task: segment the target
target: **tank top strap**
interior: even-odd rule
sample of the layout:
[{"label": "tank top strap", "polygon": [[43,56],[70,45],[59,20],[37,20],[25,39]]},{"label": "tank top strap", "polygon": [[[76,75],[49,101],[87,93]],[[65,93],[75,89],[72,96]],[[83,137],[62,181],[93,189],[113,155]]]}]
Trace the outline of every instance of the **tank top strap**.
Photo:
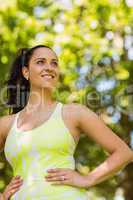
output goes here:
[{"label": "tank top strap", "polygon": [[56,107],[51,117],[56,118],[61,116],[61,112],[63,104],[61,103],[63,102],[58,102]]},{"label": "tank top strap", "polygon": [[75,147],[78,143],[79,142],[75,141],[74,137],[73,137],[71,132],[70,134],[70,131],[67,127],[64,121],[63,116],[63,107],[65,104],[61,102],[59,102],[57,109],[55,115],[56,113],[56,116],[59,120],[61,122],[60,125],[62,128],[62,132],[64,128],[64,131],[68,133],[68,136],[70,140],[70,144],[72,141],[72,146],[71,146],[73,150],[73,146],[75,149]]},{"label": "tank top strap", "polygon": [[17,120],[19,116],[20,112],[21,111],[17,112],[13,123],[13,127],[15,127],[16,129],[17,125]]}]

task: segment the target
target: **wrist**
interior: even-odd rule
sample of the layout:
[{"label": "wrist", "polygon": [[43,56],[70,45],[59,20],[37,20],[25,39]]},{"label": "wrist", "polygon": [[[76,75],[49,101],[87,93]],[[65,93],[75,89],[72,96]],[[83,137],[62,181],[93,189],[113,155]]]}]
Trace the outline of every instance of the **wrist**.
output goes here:
[{"label": "wrist", "polygon": [[84,178],[84,185],[85,189],[89,189],[90,187],[94,185],[92,179],[91,181],[91,177],[89,178],[87,174]]}]

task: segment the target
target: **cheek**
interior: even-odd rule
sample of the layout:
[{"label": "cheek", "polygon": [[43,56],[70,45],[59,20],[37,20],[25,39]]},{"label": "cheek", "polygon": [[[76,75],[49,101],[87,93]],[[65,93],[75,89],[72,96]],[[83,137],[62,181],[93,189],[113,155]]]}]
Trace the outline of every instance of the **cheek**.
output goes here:
[{"label": "cheek", "polygon": [[31,68],[30,66],[29,77],[30,75],[30,80],[33,81],[38,82],[39,76],[40,78],[41,71],[42,70],[38,67],[34,65],[33,64]]},{"label": "cheek", "polygon": [[32,74],[35,75],[33,74],[39,75],[41,72],[41,67],[37,66],[39,65],[34,64],[33,63],[31,67],[30,65],[30,69],[29,67],[31,76]]}]

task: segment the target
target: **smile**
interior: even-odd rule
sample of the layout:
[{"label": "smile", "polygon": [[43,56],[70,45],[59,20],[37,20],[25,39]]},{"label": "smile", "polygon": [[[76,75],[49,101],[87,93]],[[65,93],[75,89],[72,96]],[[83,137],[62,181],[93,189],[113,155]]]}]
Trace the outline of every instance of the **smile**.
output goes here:
[{"label": "smile", "polygon": [[56,76],[52,74],[45,74],[40,76],[43,77],[47,79],[52,79]]}]

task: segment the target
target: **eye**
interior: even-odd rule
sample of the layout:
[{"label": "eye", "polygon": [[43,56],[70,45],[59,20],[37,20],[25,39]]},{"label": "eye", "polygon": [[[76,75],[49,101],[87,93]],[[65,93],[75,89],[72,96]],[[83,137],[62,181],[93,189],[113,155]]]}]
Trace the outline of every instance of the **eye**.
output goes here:
[{"label": "eye", "polygon": [[55,62],[51,62],[56,66],[58,65],[58,63],[54,61]]},{"label": "eye", "polygon": [[38,62],[37,60],[37,64],[43,64],[45,62],[43,60],[39,60]]}]

